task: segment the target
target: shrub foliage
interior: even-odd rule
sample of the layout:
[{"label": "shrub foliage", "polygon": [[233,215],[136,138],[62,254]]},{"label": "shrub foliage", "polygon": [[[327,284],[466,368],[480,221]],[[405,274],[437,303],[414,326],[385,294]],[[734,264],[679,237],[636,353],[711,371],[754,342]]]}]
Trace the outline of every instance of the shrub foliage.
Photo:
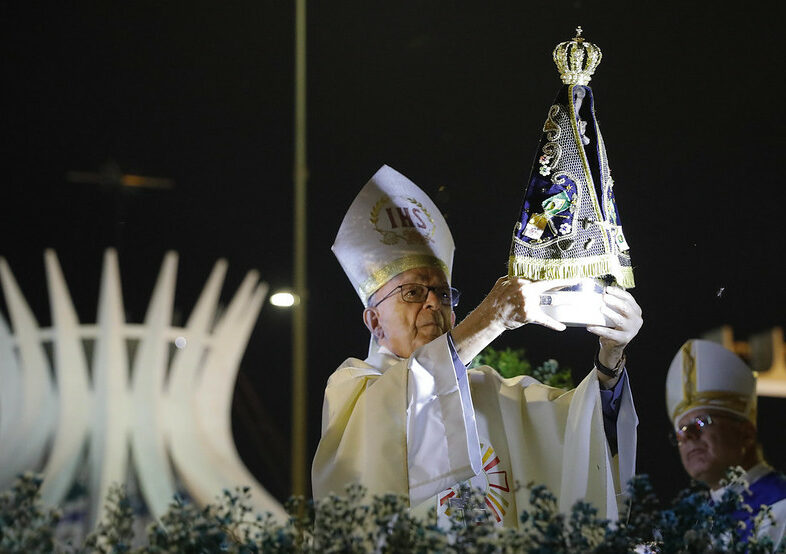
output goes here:
[{"label": "shrub foliage", "polygon": [[549,386],[566,389],[574,388],[570,369],[565,367],[561,368],[557,360],[551,359],[547,360],[540,365],[533,368],[531,363],[526,357],[524,348],[515,349],[507,348],[501,351],[488,346],[471,362],[470,367],[475,367],[483,365],[488,365],[494,368],[506,379],[520,375],[528,375]]},{"label": "shrub foliage", "polygon": [[416,518],[408,509],[405,497],[384,495],[367,499],[362,486],[349,486],[344,496],[332,496],[315,503],[294,497],[287,503],[288,521],[275,522],[269,514],[257,516],[249,506],[248,488],[227,492],[214,504],[202,508],[175,498],[167,514],[149,526],[144,540],[133,537],[133,514],[123,487],[113,488],[103,520],[81,545],[61,545],[55,539],[58,512],[40,505],[40,477],[30,474],[22,475],[11,489],[0,494],[0,553],[74,552],[95,553],[281,553],[489,553],[687,553],[746,552],[753,554],[773,551],[770,539],[756,540],[756,531],[768,515],[764,509],[755,520],[751,540],[746,540],[746,532],[732,517],[733,512],[743,507],[742,495],[729,491],[721,503],[711,504],[707,491],[693,488],[683,491],[667,506],[660,505],[646,476],[638,476],[629,483],[629,503],[626,517],[615,523],[599,517],[594,506],[579,501],[568,514],[559,513],[555,496],[542,485],[531,488],[531,508],[521,514],[519,528],[498,528],[484,507],[483,493],[465,490],[466,504],[438,526],[435,509],[427,518]]}]

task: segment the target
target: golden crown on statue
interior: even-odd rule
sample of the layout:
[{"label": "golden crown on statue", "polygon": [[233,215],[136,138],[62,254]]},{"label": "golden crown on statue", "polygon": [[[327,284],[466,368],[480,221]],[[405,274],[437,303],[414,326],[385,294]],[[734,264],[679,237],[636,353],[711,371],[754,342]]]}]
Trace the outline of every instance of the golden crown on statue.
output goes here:
[{"label": "golden crown on statue", "polygon": [[592,74],[600,63],[602,56],[600,48],[581,37],[582,29],[579,25],[576,30],[576,36],[572,40],[563,42],[557,45],[553,52],[553,59],[559,70],[563,84],[571,84],[586,85],[591,79]]}]

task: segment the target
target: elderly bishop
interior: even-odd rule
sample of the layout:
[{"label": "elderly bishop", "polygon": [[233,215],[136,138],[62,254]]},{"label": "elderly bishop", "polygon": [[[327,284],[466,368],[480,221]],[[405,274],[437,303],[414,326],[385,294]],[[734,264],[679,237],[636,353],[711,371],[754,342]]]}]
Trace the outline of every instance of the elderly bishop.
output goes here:
[{"label": "elderly bishop", "polygon": [[534,282],[518,277],[500,277],[483,301],[457,325],[454,310],[459,293],[451,284],[454,243],[446,223],[432,200],[408,178],[384,165],[361,190],[343,219],[333,249],[364,306],[361,317],[372,337],[366,359],[350,357],[329,377],[324,398],[321,439],[313,462],[312,477],[314,498],[343,493],[349,484],[362,483],[371,494],[396,493],[407,497],[412,508],[436,506],[441,514],[449,512],[463,482],[484,490],[487,508],[499,525],[518,525],[518,514],[529,506],[528,484],[546,484],[558,498],[561,511],[567,511],[577,500],[586,499],[598,507],[600,516],[617,519],[622,488],[634,472],[637,421],[624,364],[624,349],[642,325],[641,310],[631,295],[621,288],[609,287],[604,294],[602,312],[611,325],[587,327],[600,338],[593,367],[577,388],[567,391],[545,386],[527,375],[504,380],[491,366],[467,370],[470,360],[502,333],[533,322],[560,331],[566,326],[546,315],[540,307],[540,294],[555,282]]}]

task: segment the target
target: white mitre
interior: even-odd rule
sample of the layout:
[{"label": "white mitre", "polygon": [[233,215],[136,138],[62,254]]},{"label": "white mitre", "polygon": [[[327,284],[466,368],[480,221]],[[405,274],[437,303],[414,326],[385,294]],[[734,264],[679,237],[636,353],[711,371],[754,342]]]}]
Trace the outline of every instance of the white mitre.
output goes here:
[{"label": "white mitre", "polygon": [[332,249],[365,307],[369,297],[384,284],[399,273],[419,267],[436,267],[442,270],[450,283],[454,249],[454,242],[446,222],[437,207],[424,191],[403,175],[386,165],[381,167],[361,190],[349,208],[341,224]]},{"label": "white mitre", "polygon": [[680,418],[689,412],[710,408],[730,412],[749,420],[756,426],[756,377],[747,365],[736,355],[718,343],[705,340],[692,339],[687,341],[673,359],[666,378],[666,400],[669,416],[676,427]]}]

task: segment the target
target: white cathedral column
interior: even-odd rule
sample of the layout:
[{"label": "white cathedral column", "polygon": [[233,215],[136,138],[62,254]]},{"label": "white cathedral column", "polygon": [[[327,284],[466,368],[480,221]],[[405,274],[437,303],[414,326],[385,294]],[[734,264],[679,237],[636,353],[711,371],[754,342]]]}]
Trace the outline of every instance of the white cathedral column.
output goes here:
[{"label": "white cathedral column", "polygon": [[[240,362],[268,290],[256,271],[250,271],[220,318],[214,321],[227,263],[219,259],[184,329],[171,327],[178,255],[167,252],[142,325],[126,323],[117,257],[113,249],[105,253],[96,325],[80,324],[55,252],[45,252],[45,264],[52,316],[52,329],[40,329],[5,260],[0,257],[0,278],[11,320],[0,319],[0,490],[10,485],[18,474],[26,470],[43,471],[42,497],[47,504],[61,504],[83,464],[86,446],[89,481],[89,527],[93,527],[102,516],[110,486],[125,483],[130,469],[134,470],[146,505],[156,519],[166,512],[179,483],[200,504],[215,502],[225,488],[249,487],[256,512],[270,512],[280,520],[288,517],[278,501],[270,495],[245,466],[237,453],[231,430],[231,402]],[[42,343],[52,340],[54,368],[50,366]],[[93,360],[87,360],[83,341],[93,341]],[[129,355],[128,341],[139,341],[132,360]],[[170,351],[176,339],[179,347],[170,360]]]}]

